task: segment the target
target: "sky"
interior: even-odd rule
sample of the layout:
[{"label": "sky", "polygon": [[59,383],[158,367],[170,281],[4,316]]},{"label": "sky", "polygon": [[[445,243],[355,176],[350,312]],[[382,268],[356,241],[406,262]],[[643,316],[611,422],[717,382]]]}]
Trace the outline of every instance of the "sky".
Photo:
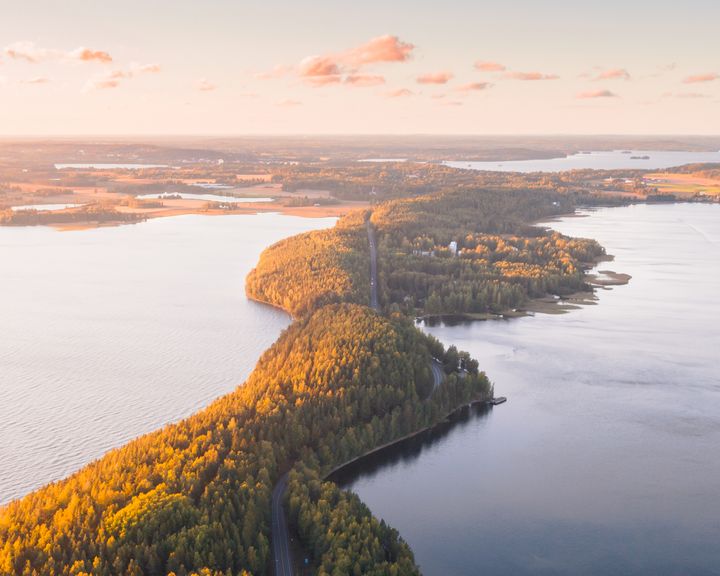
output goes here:
[{"label": "sky", "polygon": [[0,135],[459,134],[720,134],[720,3],[716,0],[655,1],[477,0],[363,0],[248,1],[244,0],[0,0]]}]

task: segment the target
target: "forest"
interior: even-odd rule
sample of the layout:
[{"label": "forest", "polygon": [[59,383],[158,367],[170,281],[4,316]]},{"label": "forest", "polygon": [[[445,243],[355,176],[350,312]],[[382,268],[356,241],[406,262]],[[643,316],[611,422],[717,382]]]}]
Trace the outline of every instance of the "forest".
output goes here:
[{"label": "forest", "polygon": [[297,317],[310,312],[326,304],[337,302],[353,302],[366,305],[369,300],[369,250],[364,221],[366,216],[364,212],[356,211],[341,219],[334,228],[297,235],[274,244],[263,252],[257,266],[246,278],[246,293],[253,299],[280,307]]},{"label": "forest", "polygon": [[524,306],[531,299],[553,294],[564,295],[584,289],[583,268],[606,253],[594,240],[569,238],[531,223],[574,211],[575,203],[573,196],[546,189],[453,189],[445,192],[384,202],[370,211],[352,213],[340,220],[334,229],[306,234],[287,239],[267,249],[247,281],[247,292],[252,297],[284,308],[296,315],[307,313],[328,302],[367,303],[369,278],[365,218],[369,218],[377,232],[380,300],[386,310],[402,311],[411,316],[427,314],[499,313]]},{"label": "forest", "polygon": [[412,314],[499,313],[526,305],[530,299],[553,294],[563,295],[584,289],[583,268],[606,253],[594,240],[568,238],[530,223],[572,211],[574,204],[570,197],[546,190],[454,190],[430,196],[388,202],[374,209],[371,220],[378,233],[381,299],[388,306],[399,307]]},{"label": "forest", "polygon": [[270,494],[280,474],[292,468],[289,504],[291,518],[319,574],[357,573],[410,575],[418,573],[411,552],[395,531],[374,520],[361,502],[321,479],[328,470],[374,447],[437,422],[459,404],[488,396],[491,387],[485,375],[473,369],[459,377],[456,363],[445,383],[431,396],[430,354],[444,354],[441,344],[423,335],[402,317],[386,318],[363,306],[335,303],[293,323],[263,356],[245,384],[188,419],[138,439],[96,461],[65,480],[47,486],[0,509],[0,574],[91,575],[269,574],[270,561]]},{"label": "forest", "polygon": [[[411,550],[394,529],[377,520],[357,498],[324,479],[332,469],[377,447],[437,424],[459,406],[492,396],[492,384],[468,354],[444,345],[415,328],[412,316],[419,311],[442,313],[450,311],[500,310],[543,292],[575,289],[582,284],[582,264],[604,253],[595,242],[567,238],[531,224],[535,221],[573,210],[573,197],[548,190],[460,189],[387,202],[369,211],[357,211],[341,219],[333,229],[296,236],[268,248],[247,280],[248,296],[286,309],[296,320],[261,358],[245,384],[191,417],[127,444],[65,479],[45,487],[0,509],[0,574],[111,575],[267,574],[271,572],[270,521],[272,488],[282,475],[289,472],[287,507],[290,524],[317,574],[418,575]],[[374,226],[378,237],[379,283],[384,315],[367,307],[369,290],[369,251],[366,225]],[[447,377],[434,389],[430,358],[440,359]]]}]

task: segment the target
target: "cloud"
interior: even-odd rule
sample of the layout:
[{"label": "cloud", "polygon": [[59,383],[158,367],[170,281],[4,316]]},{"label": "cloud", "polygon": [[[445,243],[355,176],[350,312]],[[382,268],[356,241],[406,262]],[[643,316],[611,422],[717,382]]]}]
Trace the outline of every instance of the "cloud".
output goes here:
[{"label": "cloud", "polygon": [[714,73],[709,73],[705,74],[693,75],[687,77],[683,79],[683,83],[689,84],[696,83],[702,83],[714,81],[720,79],[720,74]]},{"label": "cloud", "polygon": [[402,88],[395,90],[385,93],[388,98],[400,98],[413,96],[414,92],[406,88]]},{"label": "cloud", "polygon": [[98,90],[113,89],[119,87],[124,80],[131,79],[144,74],[157,74],[162,70],[159,64],[132,64],[128,69],[118,69],[107,72],[101,76],[90,80],[86,83],[83,92]]},{"label": "cloud", "polygon": [[307,82],[316,86],[322,86],[340,82],[342,78],[340,66],[331,56],[314,56],[304,59],[300,64],[298,70],[298,75]]},{"label": "cloud", "polygon": [[502,72],[506,71],[506,67],[499,63],[492,61],[475,61],[474,66],[477,70],[485,72]]},{"label": "cloud", "polygon": [[120,86],[120,80],[112,79],[109,78],[105,79],[99,79],[88,81],[83,91],[99,90],[110,89],[116,88]]},{"label": "cloud", "polygon": [[509,72],[503,76],[508,79],[526,81],[531,81],[554,80],[559,79],[559,76],[554,74],[545,74],[537,72]]},{"label": "cloud", "polygon": [[629,73],[626,69],[618,68],[613,69],[609,69],[601,71],[594,79],[597,81],[602,80],[610,80],[615,79],[630,80],[631,77]]},{"label": "cloud", "polygon": [[108,52],[100,50],[94,50],[82,47],[80,47],[69,53],[69,56],[74,59],[84,62],[90,62],[111,63],[113,60]]},{"label": "cloud", "polygon": [[202,78],[196,82],[196,90],[206,92],[217,90],[217,86],[214,83],[210,82],[204,78]]},{"label": "cloud", "polygon": [[280,107],[294,107],[302,105],[302,102],[292,99],[286,99],[279,101],[276,105]]},{"label": "cloud", "polygon": [[347,75],[343,83],[358,87],[370,87],[385,84],[385,78],[380,75],[357,74],[357,75]]},{"label": "cloud", "polygon": [[422,84],[430,84],[441,85],[445,84],[449,81],[454,77],[452,73],[448,72],[439,72],[437,73],[432,73],[421,75],[416,78],[417,83]]},{"label": "cloud", "polygon": [[59,55],[58,51],[39,48],[33,42],[25,41],[19,41],[5,47],[4,52],[9,58],[17,60],[24,60],[31,63],[36,63]]},{"label": "cloud", "polygon": [[602,90],[598,90],[582,92],[576,95],[576,99],[584,99],[607,98],[614,98],[618,96],[609,90],[604,89]]},{"label": "cloud", "polygon": [[[396,36],[388,35],[374,38],[365,43],[342,52],[311,56],[303,59],[295,69],[298,77],[305,82],[313,86],[324,86],[341,83],[357,86],[377,85],[384,82],[384,78],[378,75],[362,74],[363,69],[367,66],[380,63],[406,62],[410,58],[414,49],[414,45],[402,41]],[[275,67],[279,74],[284,71],[283,67]],[[266,73],[262,77],[275,77]]]},{"label": "cloud", "polygon": [[161,72],[161,66],[158,64],[146,64],[144,65],[135,64],[131,65],[130,74],[131,77],[137,74],[155,74]]},{"label": "cloud", "polygon": [[9,58],[16,60],[22,60],[32,63],[37,63],[52,60],[66,60],[71,61],[109,63],[112,62],[112,58],[108,52],[100,50],[95,50],[84,47],[79,47],[70,51],[42,48],[35,45],[35,43],[27,41],[19,41],[5,47],[4,52]]},{"label": "cloud", "polygon": [[359,68],[368,65],[377,63],[398,62],[404,62],[410,59],[415,45],[401,41],[397,36],[385,35],[384,36],[376,37],[361,45],[351,49],[340,55],[340,61],[350,66]]},{"label": "cloud", "polygon": [[493,85],[488,82],[473,82],[456,87],[455,90],[459,92],[465,92],[467,93],[475,91],[481,91],[489,89]]},{"label": "cloud", "polygon": [[49,79],[45,77],[36,77],[25,80],[21,80],[20,83],[23,84],[45,84],[49,82]]}]

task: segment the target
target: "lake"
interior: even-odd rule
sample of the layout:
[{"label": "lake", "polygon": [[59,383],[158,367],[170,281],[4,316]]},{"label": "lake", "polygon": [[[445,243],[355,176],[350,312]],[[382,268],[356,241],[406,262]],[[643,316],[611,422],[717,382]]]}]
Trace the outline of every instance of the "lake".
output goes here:
[{"label": "lake", "polygon": [[203,200],[209,202],[244,203],[260,203],[273,202],[274,200],[268,197],[242,197],[208,194],[182,193],[171,193],[169,194],[146,194],[135,196],[139,199],[172,199],[178,195],[181,199]]},{"label": "lake", "polygon": [[74,208],[79,207],[84,205],[82,204],[64,203],[62,204],[37,204],[16,206],[10,207],[14,211],[25,211],[29,210],[44,211],[53,211],[64,210],[70,208]]},{"label": "lake", "polygon": [[470,414],[453,426],[408,443],[343,472],[340,483],[356,492],[374,513],[399,530],[411,546],[424,573],[429,576],[512,575],[707,575],[720,573],[720,332],[720,205],[675,204],[602,209],[551,223],[564,234],[597,238],[616,259],[599,267],[633,275],[629,285],[598,291],[598,304],[564,314],[424,328],[445,343],[470,351],[495,383],[497,395],[508,396],[507,404]]},{"label": "lake", "polygon": [[207,217],[194,215],[155,219],[134,225],[65,232],[45,227],[0,227],[0,260],[3,269],[0,284],[0,439],[0,504],[20,496],[48,482],[63,478],[115,446],[193,413],[245,381],[261,353],[273,343],[291,320],[284,312],[246,300],[244,280],[265,247],[287,236],[334,225],[335,218],[311,219],[270,214]]},{"label": "lake", "polygon": [[614,151],[595,151],[578,153],[559,158],[509,161],[487,161],[479,162],[457,161],[447,161],[442,163],[450,167],[489,171],[512,172],[556,172],[581,169],[599,169],[603,170],[620,169],[661,169],[694,163],[720,163],[720,152],[702,152],[639,150],[616,150]]},{"label": "lake", "polygon": [[134,170],[157,168],[165,168],[169,166],[162,164],[127,163],[57,163],[53,165],[56,170],[71,169],[86,169],[109,170],[121,169]]}]

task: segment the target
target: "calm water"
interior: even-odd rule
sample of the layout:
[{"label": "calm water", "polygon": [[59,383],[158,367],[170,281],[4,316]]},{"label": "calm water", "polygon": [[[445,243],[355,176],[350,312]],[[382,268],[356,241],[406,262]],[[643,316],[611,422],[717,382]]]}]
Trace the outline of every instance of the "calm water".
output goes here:
[{"label": "calm water", "polygon": [[184,199],[201,200],[206,201],[234,203],[260,203],[273,202],[273,199],[268,197],[240,197],[210,194],[177,193],[171,194],[145,194],[136,196],[139,199],[167,199],[173,196],[178,196]]},{"label": "calm water", "polygon": [[[457,168],[466,168],[478,170],[509,172],[555,172],[578,169],[656,169],[672,167],[693,163],[699,163],[720,162],[720,152],[655,151],[639,150],[617,151],[595,151],[588,153],[580,153],[561,158],[497,162],[499,161],[485,162],[447,161],[445,165]],[[632,158],[649,156],[647,159]]]},{"label": "calm water", "polygon": [[53,211],[62,210],[70,208],[74,208],[82,206],[82,204],[63,203],[65,204],[36,204],[16,206],[10,207],[14,211],[25,211],[29,210],[44,211]]},{"label": "calm water", "polygon": [[168,167],[164,164],[153,164],[131,163],[58,163],[54,164],[56,170],[69,169],[96,169],[100,170],[125,169],[138,169],[161,168]]},{"label": "calm water", "polygon": [[375,512],[397,528],[411,545],[426,576],[591,574],[658,575],[720,574],[720,300],[720,205],[641,205],[599,210],[584,218],[566,218],[552,226],[567,234],[597,238],[617,259],[600,267],[633,274],[630,284],[599,292],[599,304],[561,315],[428,328],[437,338],[473,353],[509,402],[486,413],[471,416],[456,426],[364,465],[364,471],[351,471],[345,481]]},{"label": "calm water", "polygon": [[137,225],[62,233],[46,227],[0,227],[0,319],[0,502],[6,502],[47,482],[64,477],[111,448],[193,412],[244,381],[262,352],[274,342],[290,320],[284,313],[246,300],[243,281],[264,247],[284,237],[334,224],[334,219],[310,219],[267,214],[207,217],[189,216],[152,220]]}]

